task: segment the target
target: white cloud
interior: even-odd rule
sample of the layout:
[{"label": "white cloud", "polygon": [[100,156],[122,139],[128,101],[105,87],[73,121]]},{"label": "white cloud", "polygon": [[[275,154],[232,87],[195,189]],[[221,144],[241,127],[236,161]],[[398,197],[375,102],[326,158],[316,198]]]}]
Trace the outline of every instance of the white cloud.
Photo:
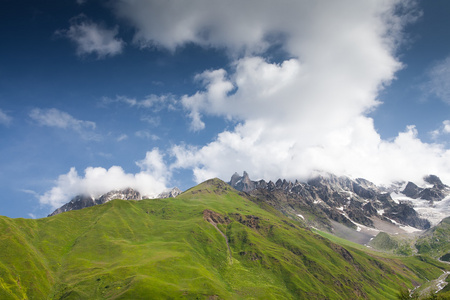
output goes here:
[{"label": "white cloud", "polygon": [[0,110],[0,124],[8,126],[12,121],[12,117],[10,116],[1,109]]},{"label": "white cloud", "polygon": [[191,125],[191,130],[196,131],[204,129],[205,125],[200,116],[200,111],[207,108],[211,113],[213,112],[222,113],[227,96],[227,94],[233,90],[233,84],[225,78],[226,74],[225,70],[221,69],[220,70],[206,71],[196,76],[196,80],[203,82],[206,87],[206,91],[201,91],[192,96],[188,96],[186,95],[182,97],[181,102],[185,108],[189,110],[189,116],[192,120]]},{"label": "white cloud", "polygon": [[115,11],[118,16],[127,20],[137,29],[133,40],[142,47],[164,47],[172,50],[189,43],[210,47],[226,48],[235,53],[261,53],[275,42],[284,43],[291,53],[301,48],[313,55],[315,51],[326,52],[326,48],[321,48],[323,33],[327,33],[331,44],[339,44],[343,47],[334,50],[346,52],[348,43],[354,41],[358,46],[368,42],[367,49],[377,45],[372,43],[372,37],[383,37],[388,47],[393,47],[399,40],[398,35],[402,32],[403,24],[411,18],[412,14],[405,14],[401,17],[393,15],[394,11],[404,11],[412,7],[409,1],[380,1],[374,0],[361,2],[353,0],[339,1],[323,1],[319,2],[302,0],[283,3],[270,0],[233,0],[222,2],[203,0],[182,1],[175,4],[162,0],[143,1],[123,0],[115,2]]},{"label": "white cloud", "polygon": [[434,65],[428,72],[428,80],[422,87],[423,90],[426,96],[430,96],[431,95],[435,96],[442,101],[450,105],[450,56],[445,59],[434,64]]},{"label": "white cloud", "polygon": [[263,122],[248,122],[244,125],[239,126],[232,132],[221,132],[216,140],[203,147],[179,146],[172,147],[172,154],[177,160],[171,167],[193,169],[195,182],[201,182],[212,177],[218,177],[227,180],[235,172],[249,171],[253,179],[263,178],[269,180],[275,180],[279,178],[306,180],[317,171],[325,171],[340,175],[366,178],[377,183],[386,184],[399,180],[411,180],[419,183],[425,174],[439,174],[444,181],[450,182],[450,151],[437,144],[426,144],[417,139],[417,130],[412,126],[408,127],[405,132],[401,132],[393,141],[383,141],[373,129],[372,119],[361,117],[348,126],[332,130],[314,142],[304,141],[295,134],[295,126],[291,128],[284,126],[266,127]]},{"label": "white cloud", "polygon": [[446,133],[450,133],[450,120],[447,120],[443,121],[443,132]]},{"label": "white cloud", "polygon": [[450,133],[450,120],[444,120],[439,128],[430,132],[431,138],[437,140],[441,135]]},{"label": "white cloud", "polygon": [[67,113],[59,110],[55,108],[47,109],[42,109],[36,108],[31,111],[29,115],[31,119],[35,121],[38,125],[43,126],[54,127],[64,129],[70,129],[75,131],[79,133],[83,138],[91,140],[98,140],[99,136],[92,131],[96,128],[96,123],[91,121],[79,120]]},{"label": "white cloud", "polygon": [[108,169],[100,167],[89,167],[85,169],[84,176],[80,176],[74,167],[66,174],[60,175],[56,182],[54,187],[39,197],[40,203],[45,205],[49,205],[52,209],[56,209],[78,194],[84,194],[96,197],[102,194],[115,189],[132,188],[139,191],[142,194],[149,197],[154,197],[166,189],[166,184],[171,175],[169,170],[165,166],[162,156],[157,148],[147,153],[144,159],[136,163],[142,170],[137,174],[126,173],[120,166],[114,166]]},{"label": "white cloud", "polygon": [[55,34],[66,37],[76,44],[77,48],[76,53],[80,56],[91,54],[96,54],[99,59],[109,56],[114,56],[122,53],[125,44],[122,39],[116,37],[118,33],[118,27],[111,29],[104,28],[104,27],[89,20],[85,15],[82,14],[71,19],[69,29],[65,30],[58,30]]},{"label": "white cloud", "polygon": [[164,180],[164,183],[169,177],[170,179],[171,174],[164,161],[163,155],[160,152],[158,148],[154,148],[152,151],[148,151],[144,159],[136,163],[141,169],[144,172],[150,175],[155,178],[159,178]]}]

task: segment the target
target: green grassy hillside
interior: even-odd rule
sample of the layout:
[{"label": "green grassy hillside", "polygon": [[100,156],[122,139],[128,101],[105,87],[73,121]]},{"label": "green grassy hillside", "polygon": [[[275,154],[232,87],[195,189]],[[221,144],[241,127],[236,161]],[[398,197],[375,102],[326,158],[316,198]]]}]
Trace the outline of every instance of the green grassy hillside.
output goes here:
[{"label": "green grassy hillside", "polygon": [[399,244],[398,242],[385,232],[380,232],[374,239],[370,241],[370,245],[375,248],[381,250],[389,251],[398,248]]},{"label": "green grassy hillside", "polygon": [[423,254],[427,254],[435,257],[439,257],[444,256],[443,259],[449,261],[450,261],[450,216],[441,221],[438,225],[430,229],[422,236],[418,239],[416,243],[416,247],[419,253]]},{"label": "green grassy hillside", "polygon": [[414,245],[415,237],[392,235],[392,236],[384,232],[380,232],[376,237],[369,242],[370,246],[378,250],[384,251],[400,255],[404,255],[408,256],[413,254],[413,249]]},{"label": "green grassy hillside", "polygon": [[221,181],[214,179],[194,187],[176,198],[135,201],[114,200],[106,204],[36,220],[0,218],[0,299],[235,299],[395,299],[398,291],[440,276],[446,265],[423,257],[391,258],[384,254],[379,256],[359,248],[340,245],[314,233],[262,203],[254,203]]}]

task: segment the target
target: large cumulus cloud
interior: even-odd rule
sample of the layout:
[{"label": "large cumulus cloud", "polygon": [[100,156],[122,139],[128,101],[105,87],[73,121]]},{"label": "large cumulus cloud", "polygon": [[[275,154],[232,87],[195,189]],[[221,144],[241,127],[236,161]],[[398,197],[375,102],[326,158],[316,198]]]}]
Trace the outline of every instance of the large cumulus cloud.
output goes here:
[{"label": "large cumulus cloud", "polygon": [[[396,55],[397,47],[402,43],[404,26],[419,16],[412,1],[235,1],[223,2],[198,0],[187,3],[182,1],[168,3],[161,1],[119,1],[117,7],[117,14],[131,22],[137,30],[134,41],[142,47],[163,47],[173,51],[189,43],[224,49],[230,54],[231,68],[226,69],[206,70],[195,78],[203,84],[203,89],[193,94],[181,96],[181,102],[191,120],[191,131],[201,131],[207,126],[202,119],[203,114],[234,119],[238,124],[235,128],[218,134],[217,139],[206,145],[176,145],[170,150],[176,161],[170,167],[192,169],[197,182],[216,176],[226,179],[235,171],[248,170],[253,176],[274,179],[280,177],[305,179],[316,171],[325,171],[353,176],[362,176],[380,183],[401,179],[419,180],[423,175],[432,172],[445,175],[448,171],[448,152],[440,145],[426,144],[418,140],[415,126],[409,126],[393,140],[382,140],[367,114],[381,104],[377,98],[378,93],[395,78],[395,73],[404,66]],[[270,55],[272,46],[280,46],[285,52],[285,59],[275,62]]]}]

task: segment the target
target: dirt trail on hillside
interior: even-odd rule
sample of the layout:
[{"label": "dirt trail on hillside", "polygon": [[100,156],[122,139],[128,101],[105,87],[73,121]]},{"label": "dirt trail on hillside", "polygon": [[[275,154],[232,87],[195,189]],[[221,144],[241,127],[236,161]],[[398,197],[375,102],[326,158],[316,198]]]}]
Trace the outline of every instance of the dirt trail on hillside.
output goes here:
[{"label": "dirt trail on hillside", "polygon": [[231,249],[228,242],[228,237],[218,228],[217,223],[223,224],[227,224],[229,220],[226,219],[228,218],[221,218],[223,217],[219,214],[210,210],[205,210],[204,213],[204,219],[214,226],[219,233],[223,236],[226,242],[227,247],[229,255],[230,263],[231,265],[233,262]]},{"label": "dirt trail on hillside", "polygon": [[210,222],[219,232],[224,238],[225,239],[229,254],[230,262],[232,265],[232,256],[231,249],[229,245],[227,236],[219,229],[215,223],[211,222]]}]

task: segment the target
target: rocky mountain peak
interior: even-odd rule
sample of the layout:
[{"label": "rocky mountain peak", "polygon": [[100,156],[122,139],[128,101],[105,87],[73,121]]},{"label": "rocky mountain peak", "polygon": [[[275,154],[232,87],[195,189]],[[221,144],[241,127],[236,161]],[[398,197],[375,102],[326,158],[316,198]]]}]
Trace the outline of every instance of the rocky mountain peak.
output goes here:
[{"label": "rocky mountain peak", "polygon": [[232,176],[230,181],[229,184],[237,189],[241,191],[248,192],[249,192],[253,190],[257,187],[257,183],[250,180],[248,173],[244,170],[242,178],[238,173],[236,173]]},{"label": "rocky mountain peak", "polygon": [[235,186],[240,179],[241,181],[241,177],[236,171],[232,176],[229,184],[232,186]]},{"label": "rocky mountain peak", "polygon": [[447,185],[443,184],[439,177],[435,175],[429,175],[424,177],[424,181],[429,184],[434,185],[431,187],[420,187],[413,183],[409,181],[402,193],[408,197],[415,199],[421,199],[428,200],[432,202],[439,201],[443,200],[446,196],[450,195],[450,189]]},{"label": "rocky mountain peak", "polygon": [[434,175],[429,175],[424,177],[424,181],[428,183],[433,184],[435,186],[444,186],[444,185],[438,176]]},{"label": "rocky mountain peak", "polygon": [[174,198],[183,192],[179,189],[180,188],[175,187],[171,189],[163,192],[160,194],[159,194],[157,198],[163,199],[164,198]]},{"label": "rocky mountain peak", "polygon": [[408,197],[413,198],[417,198],[418,196],[418,195],[422,189],[417,186],[417,185],[412,182],[408,182],[403,191],[400,192],[402,193]]},{"label": "rocky mountain peak", "polygon": [[127,189],[118,190],[114,190],[102,195],[94,200],[97,205],[99,204],[103,204],[110,201],[114,199],[131,200],[141,200],[142,198],[141,194],[137,191],[131,188],[125,188]]}]

